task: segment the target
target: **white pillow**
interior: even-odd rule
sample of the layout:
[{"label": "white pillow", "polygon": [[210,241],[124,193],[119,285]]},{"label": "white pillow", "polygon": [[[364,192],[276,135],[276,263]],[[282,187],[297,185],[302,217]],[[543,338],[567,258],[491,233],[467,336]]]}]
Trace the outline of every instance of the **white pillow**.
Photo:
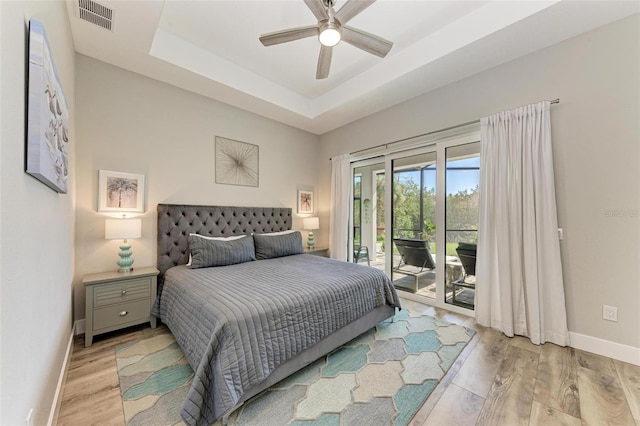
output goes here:
[{"label": "white pillow", "polygon": [[261,234],[259,235],[268,236],[273,236],[289,234],[292,233],[297,232],[299,231],[293,230],[285,230],[287,231],[282,231],[267,233]]},{"label": "white pillow", "polygon": [[191,233],[188,235],[210,240],[227,241],[235,240],[246,237],[247,236],[246,234],[233,236],[225,237],[210,237],[199,234]]},{"label": "white pillow", "polygon": [[[225,237],[210,237],[199,234],[191,233],[188,235],[192,236],[197,237],[208,240],[228,241],[237,240],[245,237],[248,235],[240,235]],[[188,262],[185,266],[191,266],[192,260],[191,254],[190,252]]]}]

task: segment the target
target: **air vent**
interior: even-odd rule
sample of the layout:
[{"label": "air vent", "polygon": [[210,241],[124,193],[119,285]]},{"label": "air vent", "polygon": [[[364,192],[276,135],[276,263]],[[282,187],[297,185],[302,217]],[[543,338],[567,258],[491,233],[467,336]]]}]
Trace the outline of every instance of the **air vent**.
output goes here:
[{"label": "air vent", "polygon": [[112,22],[113,10],[91,0],[78,0],[79,9],[78,10],[79,17],[84,20],[111,31],[112,29]]}]

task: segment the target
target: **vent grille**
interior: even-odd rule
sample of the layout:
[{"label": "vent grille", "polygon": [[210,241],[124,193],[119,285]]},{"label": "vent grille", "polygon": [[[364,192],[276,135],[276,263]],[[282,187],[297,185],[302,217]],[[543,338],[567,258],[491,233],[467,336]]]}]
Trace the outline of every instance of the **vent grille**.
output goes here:
[{"label": "vent grille", "polygon": [[113,10],[97,3],[91,0],[78,0],[79,12],[79,18],[111,31],[112,29],[112,22]]}]

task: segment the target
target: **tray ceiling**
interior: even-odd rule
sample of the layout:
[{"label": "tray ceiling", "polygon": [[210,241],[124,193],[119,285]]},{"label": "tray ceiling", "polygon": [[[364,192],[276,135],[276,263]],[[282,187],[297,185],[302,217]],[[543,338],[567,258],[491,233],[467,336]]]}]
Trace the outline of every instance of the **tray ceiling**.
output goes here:
[{"label": "tray ceiling", "polygon": [[[424,1],[379,0],[350,21],[349,25],[393,41],[394,46],[386,58],[381,59],[342,42],[335,47],[329,77],[323,81],[314,79],[319,50],[318,39],[314,37],[265,48],[257,39],[262,34],[287,28],[314,25],[317,21],[302,0],[268,1],[234,1],[103,1],[97,2],[113,11],[111,31],[79,18],[76,0],[67,3],[76,52],[317,134],[321,134],[380,110],[542,48],[638,12],[640,3],[632,1]],[[338,0],[336,11],[345,3]]]}]

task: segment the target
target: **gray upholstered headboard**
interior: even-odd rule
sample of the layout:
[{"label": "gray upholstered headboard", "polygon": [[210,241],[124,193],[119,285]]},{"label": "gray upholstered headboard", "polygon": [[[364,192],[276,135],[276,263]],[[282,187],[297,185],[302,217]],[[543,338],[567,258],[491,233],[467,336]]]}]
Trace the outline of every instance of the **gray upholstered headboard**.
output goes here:
[{"label": "gray upholstered headboard", "polygon": [[187,238],[190,233],[195,233],[207,236],[227,236],[257,233],[277,232],[291,229],[292,223],[292,208],[267,208],[181,205],[165,204],[158,204],[157,208],[158,216],[158,231],[157,264],[161,278],[166,270],[174,266],[187,263],[189,255]]}]

